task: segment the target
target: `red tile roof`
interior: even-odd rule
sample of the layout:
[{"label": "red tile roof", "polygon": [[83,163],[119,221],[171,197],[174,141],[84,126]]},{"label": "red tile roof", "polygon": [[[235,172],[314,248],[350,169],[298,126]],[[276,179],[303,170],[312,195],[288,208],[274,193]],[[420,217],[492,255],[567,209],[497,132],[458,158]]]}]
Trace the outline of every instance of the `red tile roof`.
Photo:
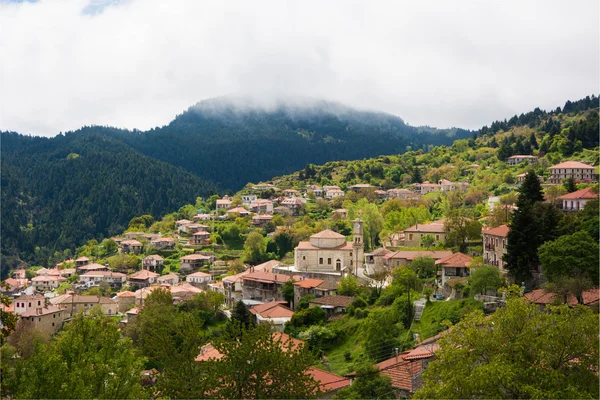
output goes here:
[{"label": "red tile roof", "polygon": [[445,231],[445,227],[443,223],[439,223],[433,222],[434,223],[424,224],[418,224],[410,227],[404,230],[404,232],[413,232],[434,233],[444,233]]},{"label": "red tile roof", "polygon": [[141,270],[127,277],[130,279],[133,279],[146,280],[151,278],[155,278],[160,276],[159,274],[152,272],[148,270]]},{"label": "red tile roof", "polygon": [[265,303],[260,305],[256,305],[250,308],[250,312],[255,315],[257,314],[264,318],[291,318],[295,312],[284,305],[288,303],[284,301],[272,301],[274,302]]},{"label": "red tile roof", "polygon": [[304,279],[297,282],[294,282],[294,285],[299,286],[299,287],[308,289],[316,287],[325,281],[318,279]]},{"label": "red tile roof", "polygon": [[510,230],[510,228],[506,225],[501,225],[497,227],[490,229],[486,229],[482,230],[482,233],[485,234],[502,237],[507,237]]},{"label": "red tile roof", "polygon": [[[555,294],[551,292],[548,292],[544,289],[537,289],[525,294],[524,293],[524,297],[529,300],[536,304],[545,305],[552,304],[555,298]],[[600,288],[593,288],[582,293],[583,301],[583,305],[589,305],[600,302]],[[570,295],[567,298],[567,303],[570,305],[574,305],[578,304],[577,300],[574,296]]]},{"label": "red tile roof", "polygon": [[472,257],[471,257],[459,252],[453,254],[443,258],[436,261],[435,264],[450,267],[467,267],[472,261]]},{"label": "red tile roof", "polygon": [[330,372],[324,371],[314,367],[310,367],[306,372],[306,374],[310,375],[320,384],[319,388],[321,392],[325,393],[343,388],[349,386],[351,383],[350,379],[345,378],[337,375]]},{"label": "red tile roof", "polygon": [[216,349],[215,349],[211,343],[204,345],[201,347],[199,355],[195,358],[195,361],[202,361],[217,360],[221,359],[225,356],[221,353]]},{"label": "red tile roof", "polygon": [[208,277],[212,277],[212,275],[211,274],[199,271],[191,274],[187,275],[187,277],[201,277],[199,278]]},{"label": "red tile roof", "polygon": [[598,193],[594,192],[592,187],[588,187],[559,197],[557,198],[566,200],[571,199],[595,199],[599,197]]},{"label": "red tile roof", "polygon": [[415,251],[399,251],[386,255],[382,258],[389,259],[402,259],[413,260],[418,257],[427,257],[425,256],[431,257],[435,259],[440,259],[448,256],[453,253],[450,251],[424,251],[419,250]]},{"label": "red tile roof", "polygon": [[594,168],[595,167],[576,161],[568,161],[561,163],[554,166],[550,167],[550,169],[589,169],[593,170]]},{"label": "red tile roof", "polygon": [[345,236],[338,233],[332,230],[328,229],[312,235],[311,234],[311,238],[345,238]]},{"label": "red tile roof", "polygon": [[337,307],[348,307],[354,301],[354,297],[346,296],[325,296],[313,299],[308,303],[320,305],[325,305]]}]

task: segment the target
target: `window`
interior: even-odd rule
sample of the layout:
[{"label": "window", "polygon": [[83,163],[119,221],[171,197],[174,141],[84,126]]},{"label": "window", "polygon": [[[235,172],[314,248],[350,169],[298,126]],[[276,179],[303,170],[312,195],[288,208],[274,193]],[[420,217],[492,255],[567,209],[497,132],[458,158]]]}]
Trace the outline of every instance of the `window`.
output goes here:
[{"label": "window", "polygon": [[352,257],[352,252],[350,252],[350,257]]},{"label": "window", "polygon": [[28,306],[31,307],[31,302],[30,303],[29,301]]},{"label": "window", "polygon": [[38,320],[38,322],[41,322],[41,317],[39,317]]},{"label": "window", "polygon": [[409,235],[409,240],[413,240],[413,235],[411,232]]},{"label": "window", "polygon": [[38,306],[42,304],[40,303],[42,302],[38,301]]},{"label": "window", "polygon": [[440,235],[438,234],[435,235],[435,240],[438,241],[440,240]]},{"label": "window", "polygon": [[323,258],[319,258],[319,264],[323,264]]},{"label": "window", "polygon": [[55,325],[54,321],[52,324],[53,328]]},{"label": "window", "polygon": [[306,260],[306,256],[303,256],[303,260]]},{"label": "window", "polygon": [[56,314],[53,314],[53,318],[56,318]]},{"label": "window", "polygon": [[328,260],[327,264],[330,265],[331,265],[332,261],[331,258],[328,258]]}]

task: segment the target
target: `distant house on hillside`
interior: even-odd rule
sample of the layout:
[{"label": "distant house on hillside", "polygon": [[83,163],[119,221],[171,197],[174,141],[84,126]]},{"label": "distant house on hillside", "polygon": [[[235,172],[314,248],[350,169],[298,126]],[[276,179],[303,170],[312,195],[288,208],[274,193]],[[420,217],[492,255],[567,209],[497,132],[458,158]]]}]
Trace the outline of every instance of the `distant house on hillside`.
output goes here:
[{"label": "distant house on hillside", "polygon": [[121,242],[121,251],[125,253],[129,253],[140,254],[143,246],[142,243],[136,240],[125,240]]},{"label": "distant house on hillside", "polygon": [[404,230],[404,247],[423,247],[422,238],[427,235],[432,236],[434,240],[433,244],[434,246],[446,241],[445,220],[438,220],[433,222],[425,224],[417,224]]},{"label": "distant house on hillside", "polygon": [[406,266],[417,258],[422,257],[430,257],[435,260],[439,260],[452,254],[452,251],[446,250],[439,251],[419,250],[416,251],[412,250],[402,250],[387,254],[383,256],[384,261],[384,265],[389,268],[395,268],[401,266]]},{"label": "distant house on hillside", "polygon": [[550,183],[557,184],[563,183],[567,179],[571,178],[578,182],[598,182],[597,176],[594,172],[594,167],[577,161],[567,161],[550,167],[551,175],[549,179]]},{"label": "distant house on hillside", "polygon": [[516,165],[520,163],[526,162],[532,164],[536,163],[538,159],[538,157],[537,156],[529,155],[514,155],[512,156],[507,158],[506,162],[510,165]]},{"label": "distant house on hillside", "polygon": [[462,253],[458,252],[438,260],[434,263],[442,269],[442,287],[451,280],[457,278],[467,278],[470,274],[470,265],[473,258]]},{"label": "distant house on hillside", "polygon": [[164,263],[164,259],[160,255],[154,254],[156,255],[150,255],[142,259],[142,268],[146,270],[155,271],[159,270],[163,267]]},{"label": "distant house on hillside", "polygon": [[176,241],[174,238],[168,237],[161,237],[153,239],[150,242],[151,246],[152,246],[159,250],[166,249],[171,249],[175,247]]},{"label": "distant house on hillside", "polygon": [[426,181],[422,183],[417,183],[413,184],[414,191],[422,195],[429,194],[427,193],[439,191],[441,190],[441,185],[434,183],[430,183]]},{"label": "distant house on hillside", "polygon": [[595,193],[591,187],[589,187],[558,197],[562,202],[562,209],[566,211],[578,211],[583,209],[588,201],[595,199],[599,197],[598,193]]},{"label": "distant house on hillside", "polygon": [[201,254],[192,254],[180,258],[180,271],[183,273],[187,273],[191,272],[200,267],[212,261],[212,257]]},{"label": "distant house on hillside", "polygon": [[221,210],[225,210],[225,211],[232,207],[230,198],[228,197],[230,196],[225,196],[221,199],[216,200],[216,211],[218,212]]}]

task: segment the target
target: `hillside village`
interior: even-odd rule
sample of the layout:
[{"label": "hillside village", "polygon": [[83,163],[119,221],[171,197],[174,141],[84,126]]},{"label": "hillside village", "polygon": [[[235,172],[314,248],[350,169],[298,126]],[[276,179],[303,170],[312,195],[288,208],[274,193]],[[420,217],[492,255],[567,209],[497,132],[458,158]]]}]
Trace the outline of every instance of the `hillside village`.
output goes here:
[{"label": "hillside village", "polygon": [[[316,357],[305,373],[317,382],[319,397],[343,396],[362,379],[359,364],[370,361],[377,375],[388,376],[395,398],[412,397],[424,384],[423,374],[453,330],[471,311],[480,310],[488,316],[507,306],[511,284],[521,300],[544,309],[560,302],[597,311],[600,300],[597,275],[597,255],[580,253],[598,247],[598,147],[574,138],[571,148],[563,143],[581,125],[598,119],[597,109],[584,112],[538,115],[536,124],[517,124],[448,146],[367,160],[330,162],[322,166],[308,165],[304,170],[263,183],[250,183],[238,193],[198,200],[157,221],[148,214],[133,218],[126,233],[99,241],[91,240],[76,250],[55,253],[55,265],[28,266],[12,271],[1,290],[11,301],[2,311],[18,315],[12,344],[18,347],[24,331],[35,332],[44,338],[56,334],[80,313],[90,315],[99,312],[113,319],[127,336],[139,327],[149,304],[163,291],[179,308],[196,307],[205,314],[202,329],[207,338],[194,360],[200,364],[225,356],[210,340],[224,334],[229,323],[248,313],[251,324],[270,326],[282,346],[307,346]],[[150,355],[141,379],[148,388],[165,378]],[[572,252],[596,263],[595,270],[582,262],[556,271],[555,264],[571,260]],[[568,277],[579,279],[577,289],[564,283]],[[562,128],[553,133],[553,120]]]}]

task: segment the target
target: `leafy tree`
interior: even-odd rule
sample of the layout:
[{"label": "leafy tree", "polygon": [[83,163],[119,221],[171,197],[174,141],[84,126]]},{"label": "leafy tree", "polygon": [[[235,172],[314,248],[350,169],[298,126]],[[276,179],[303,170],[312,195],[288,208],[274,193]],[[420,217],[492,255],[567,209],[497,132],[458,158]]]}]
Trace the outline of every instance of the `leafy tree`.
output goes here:
[{"label": "leafy tree", "polygon": [[242,272],[246,269],[241,259],[234,259],[228,263],[228,271],[233,274],[237,274]]},{"label": "leafy tree", "polygon": [[423,235],[421,239],[421,244],[426,248],[432,247],[435,242],[435,239],[433,235]]},{"label": "leafy tree", "polygon": [[244,256],[246,261],[252,263],[259,263],[265,260],[266,256],[266,243],[263,236],[259,232],[255,231],[249,234],[244,244]]},{"label": "leafy tree", "polygon": [[238,300],[235,305],[231,313],[231,317],[230,319],[232,323],[239,323],[243,327],[247,328],[251,325],[253,320],[252,315],[249,310],[247,306],[244,304],[242,300]]},{"label": "leafy tree", "polygon": [[436,268],[435,261],[432,257],[426,256],[416,257],[410,264],[410,266],[419,278],[423,279],[435,277],[436,272]]},{"label": "leafy tree", "polygon": [[352,296],[356,296],[362,291],[359,285],[358,279],[353,275],[349,274],[349,275],[342,277],[338,286],[337,291],[337,295]]},{"label": "leafy tree", "polygon": [[469,212],[463,209],[455,209],[449,213],[448,218],[445,223],[446,237],[446,246],[451,247],[457,247],[461,252],[465,252],[467,248],[467,239],[476,239],[481,237],[481,230],[482,226],[480,222],[469,216]]},{"label": "leafy tree", "polygon": [[[597,398],[600,394],[595,368],[598,364],[598,333],[597,316],[581,305],[573,309],[565,305],[542,312],[537,306],[517,297],[508,298],[506,305],[487,318],[480,310],[472,313],[438,341],[440,348],[436,353],[436,360],[430,363],[423,374],[423,387],[415,393],[415,398]],[[470,372],[467,374],[456,374],[457,370]]]},{"label": "leafy tree", "polygon": [[396,399],[395,393],[389,376],[381,374],[379,369],[372,365],[362,364],[356,370],[356,377],[350,386],[339,391],[334,395],[333,399]]},{"label": "leafy tree", "polygon": [[269,325],[262,324],[250,329],[244,329],[240,340],[234,335],[228,334],[213,343],[216,350],[223,354],[223,358],[212,362],[207,365],[210,374],[216,378],[217,383],[210,393],[210,397],[221,398],[271,398],[284,399],[313,398],[319,394],[318,388],[319,384],[306,371],[314,362],[313,356],[308,350],[305,344],[295,342],[288,337],[273,333]]},{"label": "leafy tree", "polygon": [[379,362],[388,358],[393,354],[393,349],[397,346],[398,342],[396,338],[399,333],[399,329],[394,320],[390,315],[392,311],[384,308],[372,309],[362,325],[363,335],[365,342],[365,350],[370,359],[375,362]]},{"label": "leafy tree", "polygon": [[143,368],[143,358],[136,352],[130,339],[122,338],[115,321],[105,316],[99,308],[93,308],[89,316],[78,315],[47,345],[39,344],[33,356],[22,365],[22,377],[16,397],[27,398],[140,398],[145,396],[140,383],[140,372]]},{"label": "leafy tree", "polygon": [[300,311],[309,308],[309,305],[310,301],[314,299],[316,297],[312,295],[306,295],[302,297],[301,297],[295,309],[296,311]]},{"label": "leafy tree", "polygon": [[289,322],[289,326],[296,328],[315,325],[325,321],[327,317],[325,312],[319,307],[311,307],[298,311],[296,311]]},{"label": "leafy tree", "polygon": [[293,281],[289,280],[284,283],[284,284],[281,289],[282,295],[284,299],[288,304],[288,305],[293,306],[294,296],[294,288]]},{"label": "leafy tree", "polygon": [[[0,293],[0,303],[3,307],[0,308],[0,346],[3,345],[6,339],[11,333],[15,328],[18,320],[18,316],[14,313],[5,311],[5,308],[9,307],[12,303],[9,297],[5,295]],[[0,283],[0,287],[5,288],[9,285],[5,282]]]},{"label": "leafy tree", "polygon": [[472,294],[476,294],[476,293],[485,295],[489,290],[495,291],[503,285],[503,280],[497,268],[488,265],[484,265],[473,269],[474,270],[469,278],[469,284]]},{"label": "leafy tree", "polygon": [[[545,277],[552,283],[557,283],[560,279],[569,277],[580,279],[587,279],[597,286],[598,282],[598,266],[600,262],[599,254],[600,250],[598,242],[594,239],[585,231],[581,231],[570,235],[562,236],[553,241],[549,241],[540,246],[538,252]],[[578,293],[577,298],[581,300],[581,293]]]},{"label": "leafy tree", "polygon": [[125,271],[133,269],[137,269],[139,263],[139,259],[135,254],[130,254],[120,253],[107,259],[107,262],[113,270],[121,271]]}]

